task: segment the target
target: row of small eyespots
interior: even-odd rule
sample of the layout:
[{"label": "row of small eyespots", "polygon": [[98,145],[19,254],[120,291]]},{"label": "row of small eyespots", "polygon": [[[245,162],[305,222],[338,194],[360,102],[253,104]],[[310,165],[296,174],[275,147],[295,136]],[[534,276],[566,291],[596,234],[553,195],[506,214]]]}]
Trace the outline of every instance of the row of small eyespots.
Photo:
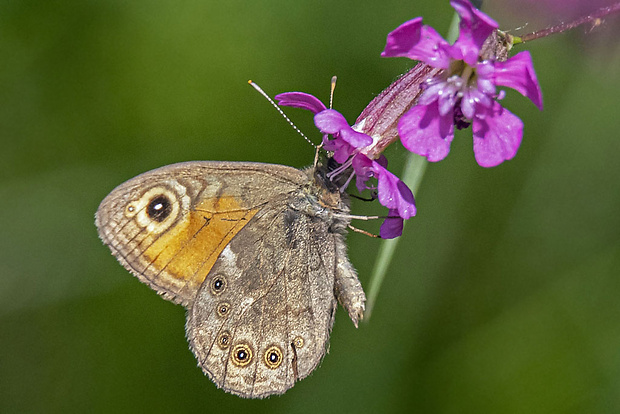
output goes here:
[{"label": "row of small eyespots", "polygon": [[[231,358],[234,364],[242,367],[248,365],[251,361],[253,357],[253,350],[248,344],[242,343],[235,345],[231,353]],[[265,352],[263,356],[263,360],[267,367],[274,369],[281,365],[283,358],[283,353],[279,346],[271,345]],[[220,274],[216,274],[211,280],[209,284],[211,293],[216,296],[221,294],[227,288],[227,282],[225,277]],[[217,306],[217,314],[221,317],[227,317],[230,313],[231,305],[227,302],[220,302]],[[229,332],[225,331],[218,336],[218,345],[223,349],[227,349],[230,345],[230,336]],[[304,339],[298,336],[293,340],[293,345],[296,349],[303,347]]]},{"label": "row of small eyespots", "polygon": [[[251,346],[245,343],[238,343],[233,348],[231,352],[231,359],[234,364],[240,367],[247,366],[252,360],[254,354]],[[263,355],[263,360],[266,366],[271,369],[275,369],[279,367],[283,360],[283,353],[279,346],[273,345],[266,349]],[[219,336],[217,341],[218,345],[221,349],[227,349],[230,345],[231,340],[230,333],[224,330]]]},{"label": "row of small eyespots", "polygon": [[[251,345],[244,343],[238,343],[233,348],[231,354],[231,359],[234,364],[240,367],[243,367],[249,364],[252,360],[254,354]],[[268,368],[275,369],[279,367],[283,360],[283,353],[281,348],[276,345],[270,345],[265,351],[263,355],[263,361]],[[224,350],[230,346],[231,340],[231,334],[227,331],[223,331],[218,337],[217,342],[219,347]],[[303,347],[303,338],[298,336],[294,339],[293,344],[296,349]]]}]

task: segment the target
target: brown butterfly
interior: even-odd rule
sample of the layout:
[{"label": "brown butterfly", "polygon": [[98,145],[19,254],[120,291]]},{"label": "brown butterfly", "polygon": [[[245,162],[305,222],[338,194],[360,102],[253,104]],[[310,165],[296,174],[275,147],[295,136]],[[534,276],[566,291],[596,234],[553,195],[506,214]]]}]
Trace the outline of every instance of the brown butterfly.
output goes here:
[{"label": "brown butterfly", "polygon": [[142,174],[118,186],[102,202],[96,214],[96,224],[101,238],[124,267],[167,299],[185,306],[187,310],[186,332],[190,346],[203,370],[220,388],[243,397],[258,398],[283,393],[312,372],[325,354],[338,299],[356,326],[363,315],[365,296],[355,270],[348,260],[344,238],[349,221],[349,201],[326,176],[326,167],[301,170],[286,166],[255,163],[213,162],[205,161],[174,164]]}]

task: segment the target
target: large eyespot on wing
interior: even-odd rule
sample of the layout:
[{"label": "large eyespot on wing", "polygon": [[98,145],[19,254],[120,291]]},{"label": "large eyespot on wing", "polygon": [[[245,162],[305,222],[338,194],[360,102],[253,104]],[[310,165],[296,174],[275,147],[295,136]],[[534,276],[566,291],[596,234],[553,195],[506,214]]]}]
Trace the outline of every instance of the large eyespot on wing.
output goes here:
[{"label": "large eyespot on wing", "polygon": [[221,251],[259,209],[245,209],[232,197],[221,196],[218,200],[217,209],[212,209],[213,199],[208,199],[192,201],[184,184],[169,179],[165,184],[156,185],[142,194],[138,194],[124,204],[117,203],[115,218],[99,228],[102,238],[122,264],[129,270],[165,297],[184,304],[189,304],[194,298],[198,289]]},{"label": "large eyespot on wing", "polygon": [[336,305],[334,294],[334,235],[328,232],[328,225],[300,213],[287,211],[285,203],[270,203],[251,220],[222,252],[202,286],[192,307],[188,312],[187,335],[192,349],[205,373],[222,389],[246,398],[260,398],[284,392],[315,369],[325,353]]},{"label": "large eyespot on wing", "polygon": [[96,214],[96,224],[101,238],[123,266],[129,270],[142,281],[150,285],[159,292],[165,295],[170,295],[174,288],[165,285],[166,277],[159,278],[157,274],[160,269],[155,268],[149,259],[144,256],[145,252],[155,244],[160,237],[176,226],[187,214],[191,206],[191,200],[185,186],[174,180],[151,182],[146,180],[134,185],[129,185],[134,179],[114,189],[102,202]]},{"label": "large eyespot on wing", "polygon": [[[155,186],[148,190],[138,198],[128,202],[123,209],[126,217],[134,219],[138,225],[150,234],[161,234],[170,228],[175,222],[181,212],[186,212],[190,206],[190,201],[185,187],[175,181],[170,181],[164,184]],[[111,227],[105,230],[113,230]],[[105,234],[110,235],[109,231]]]},{"label": "large eyespot on wing", "polygon": [[102,202],[96,214],[96,223],[101,238],[124,267],[167,299],[189,306],[193,301],[200,286],[222,250],[259,209],[270,199],[299,188],[304,173],[289,167],[247,163],[192,162],[169,166],[140,175],[117,187]]}]

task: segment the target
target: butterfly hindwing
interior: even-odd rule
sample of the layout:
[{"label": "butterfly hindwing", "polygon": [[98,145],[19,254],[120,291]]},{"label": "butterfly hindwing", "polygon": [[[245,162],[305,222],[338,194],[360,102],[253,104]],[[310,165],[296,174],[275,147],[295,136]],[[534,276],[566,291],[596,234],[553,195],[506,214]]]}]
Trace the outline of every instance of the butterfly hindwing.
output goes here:
[{"label": "butterfly hindwing", "polygon": [[282,393],[294,385],[295,381],[306,376],[317,366],[325,352],[335,309],[334,284],[335,270],[335,235],[330,233],[327,224],[285,206],[293,203],[277,201],[278,208],[266,205],[222,252],[204,283],[188,316],[187,333],[192,348],[205,372],[222,388],[245,397],[259,397]]}]

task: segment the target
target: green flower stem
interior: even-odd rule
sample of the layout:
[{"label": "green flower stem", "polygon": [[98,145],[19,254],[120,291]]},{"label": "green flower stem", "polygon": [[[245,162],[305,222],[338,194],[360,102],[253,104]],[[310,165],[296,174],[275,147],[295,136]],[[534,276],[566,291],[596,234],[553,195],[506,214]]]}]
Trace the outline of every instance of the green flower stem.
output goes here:
[{"label": "green flower stem", "polygon": [[[382,240],[370,280],[364,320],[368,322],[372,313],[380,289],[396,248],[401,237],[391,239]],[[428,161],[423,157],[416,154],[410,153],[402,177],[403,182],[408,185],[414,194],[417,194],[420,185],[425,172]]]},{"label": "green flower stem", "polygon": [[[376,262],[370,279],[364,321],[369,321],[381,287],[399,241],[400,237],[392,239],[381,240]],[[402,178],[403,182],[408,185],[414,194],[417,194],[420,185],[426,169],[428,162],[425,158],[415,154],[410,153]],[[458,38],[460,17],[455,13],[448,31],[447,40],[452,43]]]},{"label": "green flower stem", "polygon": [[454,43],[458,37],[459,33],[459,29],[460,17],[457,13],[454,13],[452,20],[450,24],[446,38],[447,42]]}]

